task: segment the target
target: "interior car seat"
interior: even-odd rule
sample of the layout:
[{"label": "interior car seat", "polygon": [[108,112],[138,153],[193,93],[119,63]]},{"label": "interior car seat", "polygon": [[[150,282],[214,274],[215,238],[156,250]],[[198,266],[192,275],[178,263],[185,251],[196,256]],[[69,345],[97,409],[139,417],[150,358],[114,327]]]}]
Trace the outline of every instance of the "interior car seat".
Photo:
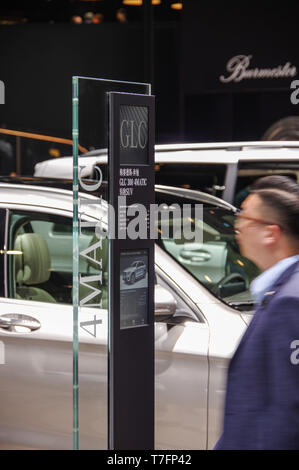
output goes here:
[{"label": "interior car seat", "polygon": [[24,233],[16,237],[14,246],[14,250],[19,251],[21,254],[15,254],[15,270],[16,292],[16,298],[45,302],[55,302],[54,297],[45,290],[39,287],[36,287],[36,285],[42,284],[48,281],[50,277],[51,260],[49,250],[46,242],[40,234],[34,233]]}]

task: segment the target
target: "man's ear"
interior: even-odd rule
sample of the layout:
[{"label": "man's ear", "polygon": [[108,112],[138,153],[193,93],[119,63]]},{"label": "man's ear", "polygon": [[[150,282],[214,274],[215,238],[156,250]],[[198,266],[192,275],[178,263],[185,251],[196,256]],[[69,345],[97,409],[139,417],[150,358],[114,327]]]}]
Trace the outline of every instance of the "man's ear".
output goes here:
[{"label": "man's ear", "polygon": [[274,244],[280,239],[281,235],[281,228],[277,225],[273,225],[275,224],[271,225],[266,225],[265,245],[270,246]]}]

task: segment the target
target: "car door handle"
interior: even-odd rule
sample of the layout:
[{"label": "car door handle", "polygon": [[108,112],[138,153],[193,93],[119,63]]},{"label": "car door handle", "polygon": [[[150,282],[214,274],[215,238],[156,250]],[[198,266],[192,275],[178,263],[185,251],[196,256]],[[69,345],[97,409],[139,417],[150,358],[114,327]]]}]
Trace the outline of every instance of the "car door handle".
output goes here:
[{"label": "car door handle", "polygon": [[15,331],[15,327],[22,327],[26,328],[31,331],[38,330],[41,326],[40,322],[36,319],[30,316],[26,315],[10,313],[11,314],[6,314],[0,315],[0,328],[3,328],[9,331]]},{"label": "car door handle", "polygon": [[209,261],[211,258],[211,254],[208,252],[204,250],[182,250],[180,253],[181,257],[184,259],[194,263],[198,262]]}]

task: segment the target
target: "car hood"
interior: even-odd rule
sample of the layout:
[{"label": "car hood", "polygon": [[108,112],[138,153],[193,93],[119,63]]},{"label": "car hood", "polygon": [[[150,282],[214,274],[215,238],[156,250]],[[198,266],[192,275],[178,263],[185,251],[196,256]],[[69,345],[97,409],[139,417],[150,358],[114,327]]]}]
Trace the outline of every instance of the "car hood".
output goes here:
[{"label": "car hood", "polygon": [[133,271],[134,273],[135,268],[126,268],[123,272],[123,273],[128,274],[132,273]]}]

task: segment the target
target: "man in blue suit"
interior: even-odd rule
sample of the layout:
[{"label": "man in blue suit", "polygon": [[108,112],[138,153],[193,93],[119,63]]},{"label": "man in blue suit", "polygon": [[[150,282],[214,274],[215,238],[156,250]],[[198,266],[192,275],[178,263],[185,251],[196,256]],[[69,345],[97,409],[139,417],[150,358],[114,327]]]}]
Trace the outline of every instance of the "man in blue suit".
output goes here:
[{"label": "man in blue suit", "polygon": [[263,272],[251,283],[251,289],[256,305],[256,311],[230,362],[228,374],[223,433],[214,449],[299,449],[299,185],[287,177],[277,175],[259,179],[251,188],[251,193],[244,201],[236,224],[237,240],[242,254],[254,262]]}]

